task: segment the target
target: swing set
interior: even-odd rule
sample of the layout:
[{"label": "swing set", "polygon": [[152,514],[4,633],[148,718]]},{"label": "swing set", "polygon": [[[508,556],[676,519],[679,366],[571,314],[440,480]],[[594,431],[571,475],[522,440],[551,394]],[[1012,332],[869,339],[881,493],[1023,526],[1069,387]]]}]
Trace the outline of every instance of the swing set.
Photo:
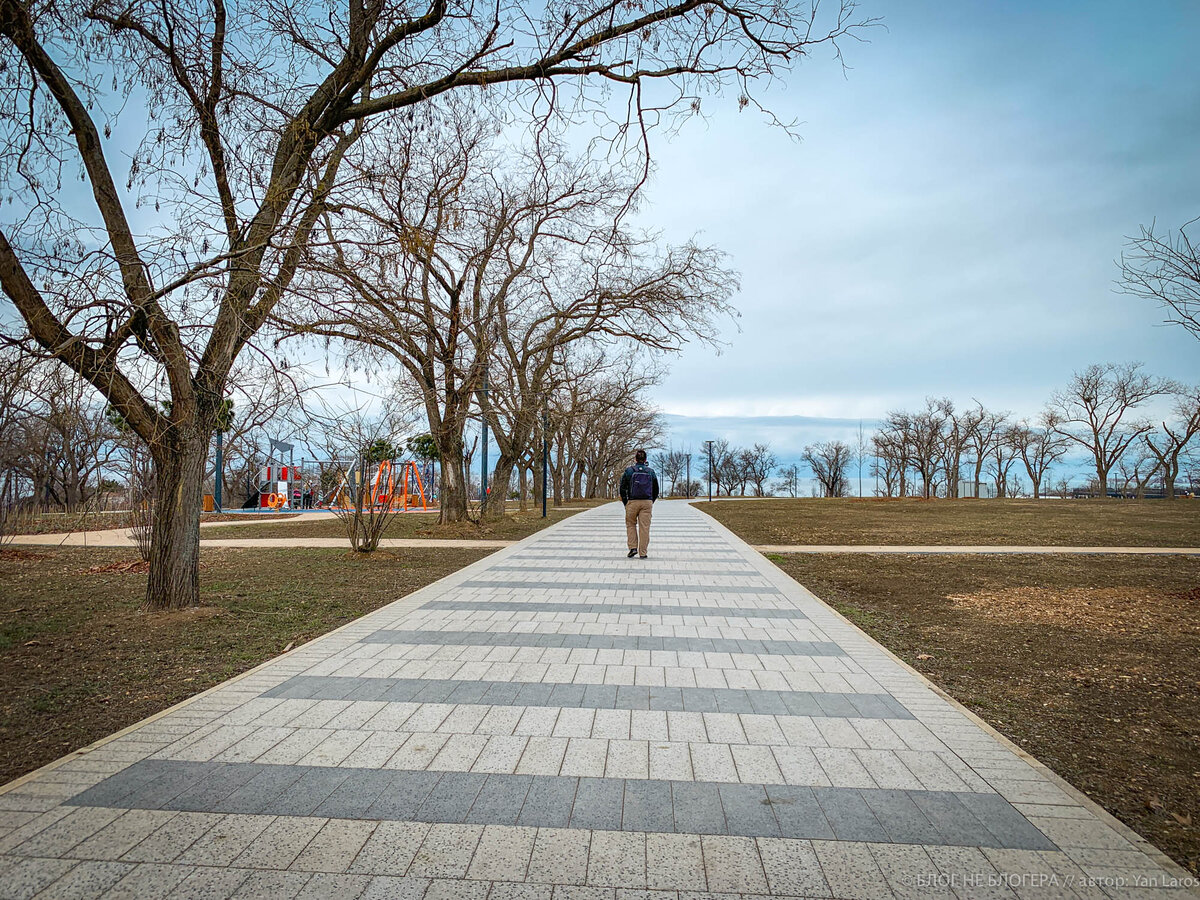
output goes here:
[{"label": "swing set", "polygon": [[[382,511],[407,511],[413,508],[428,512],[429,506],[419,468],[416,462],[411,460],[396,464],[389,460],[380,462],[372,480],[364,507]],[[334,510],[348,510],[354,508],[354,487],[359,487],[360,471],[357,467],[345,471],[341,480],[327,500],[327,508]]]}]

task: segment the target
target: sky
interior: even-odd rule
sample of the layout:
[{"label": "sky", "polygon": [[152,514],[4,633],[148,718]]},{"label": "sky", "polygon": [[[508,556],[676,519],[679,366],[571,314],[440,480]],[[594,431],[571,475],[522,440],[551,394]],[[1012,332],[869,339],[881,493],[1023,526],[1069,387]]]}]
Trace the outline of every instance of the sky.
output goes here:
[{"label": "sky", "polygon": [[674,242],[693,237],[728,251],[742,278],[738,319],[720,353],[693,345],[673,362],[671,374],[655,395],[678,446],[720,436],[747,445],[767,433],[786,455],[809,441],[844,435],[860,417],[871,422],[892,409],[918,407],[931,394],[1033,416],[1074,371],[1094,362],[1141,360],[1152,373],[1192,382],[1200,381],[1200,345],[1181,328],[1160,326],[1163,313],[1151,303],[1115,292],[1117,265],[1126,236],[1152,221],[1171,229],[1200,214],[1200,56],[1195,52],[1200,6],[1192,2],[862,2],[861,12],[884,19],[865,44],[845,44],[847,71],[818,54],[765,96],[780,119],[800,121],[798,143],[726,98],[704,100],[705,115],[653,149],[657,168],[641,221]]}]

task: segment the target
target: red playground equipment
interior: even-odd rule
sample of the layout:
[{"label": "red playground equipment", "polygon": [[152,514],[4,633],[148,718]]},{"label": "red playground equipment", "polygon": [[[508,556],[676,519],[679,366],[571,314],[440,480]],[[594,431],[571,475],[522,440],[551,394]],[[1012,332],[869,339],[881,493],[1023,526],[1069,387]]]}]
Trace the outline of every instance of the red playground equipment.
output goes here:
[{"label": "red playground equipment", "polygon": [[[428,502],[417,463],[411,460],[396,464],[389,460],[381,461],[370,483],[370,490],[363,507],[396,511],[405,511],[412,509],[429,510]],[[360,476],[359,471],[352,469],[334,492],[329,505],[329,509],[350,509],[354,504],[350,481],[357,487]]]}]

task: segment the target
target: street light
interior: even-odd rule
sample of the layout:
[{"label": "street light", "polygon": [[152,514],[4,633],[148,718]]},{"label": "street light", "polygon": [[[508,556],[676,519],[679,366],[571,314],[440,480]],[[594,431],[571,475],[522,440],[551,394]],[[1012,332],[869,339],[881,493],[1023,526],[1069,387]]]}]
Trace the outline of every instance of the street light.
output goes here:
[{"label": "street light", "polygon": [[708,501],[712,502],[712,474],[713,470],[712,451],[713,440],[706,441],[708,458],[707,476],[708,484]]}]

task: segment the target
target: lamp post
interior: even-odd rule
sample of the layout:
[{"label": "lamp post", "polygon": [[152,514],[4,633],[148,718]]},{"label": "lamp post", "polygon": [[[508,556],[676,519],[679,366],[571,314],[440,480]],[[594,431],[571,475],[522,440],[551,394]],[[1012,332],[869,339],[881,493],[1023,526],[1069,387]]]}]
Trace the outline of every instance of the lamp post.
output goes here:
[{"label": "lamp post", "polygon": [[542,454],[542,485],[543,489],[542,502],[542,518],[547,518],[548,472],[548,410],[543,410],[543,431]]},{"label": "lamp post", "polygon": [[481,509],[486,509],[488,497],[488,429],[486,403],[488,391],[488,371],[485,365],[482,378],[482,387],[479,392],[481,396],[480,406],[482,426],[481,480],[481,492],[480,499]]},{"label": "lamp post", "polygon": [[708,501],[712,502],[712,477],[713,469],[712,450],[713,440],[709,440],[705,442],[707,446],[708,464],[707,470],[708,490]]}]

